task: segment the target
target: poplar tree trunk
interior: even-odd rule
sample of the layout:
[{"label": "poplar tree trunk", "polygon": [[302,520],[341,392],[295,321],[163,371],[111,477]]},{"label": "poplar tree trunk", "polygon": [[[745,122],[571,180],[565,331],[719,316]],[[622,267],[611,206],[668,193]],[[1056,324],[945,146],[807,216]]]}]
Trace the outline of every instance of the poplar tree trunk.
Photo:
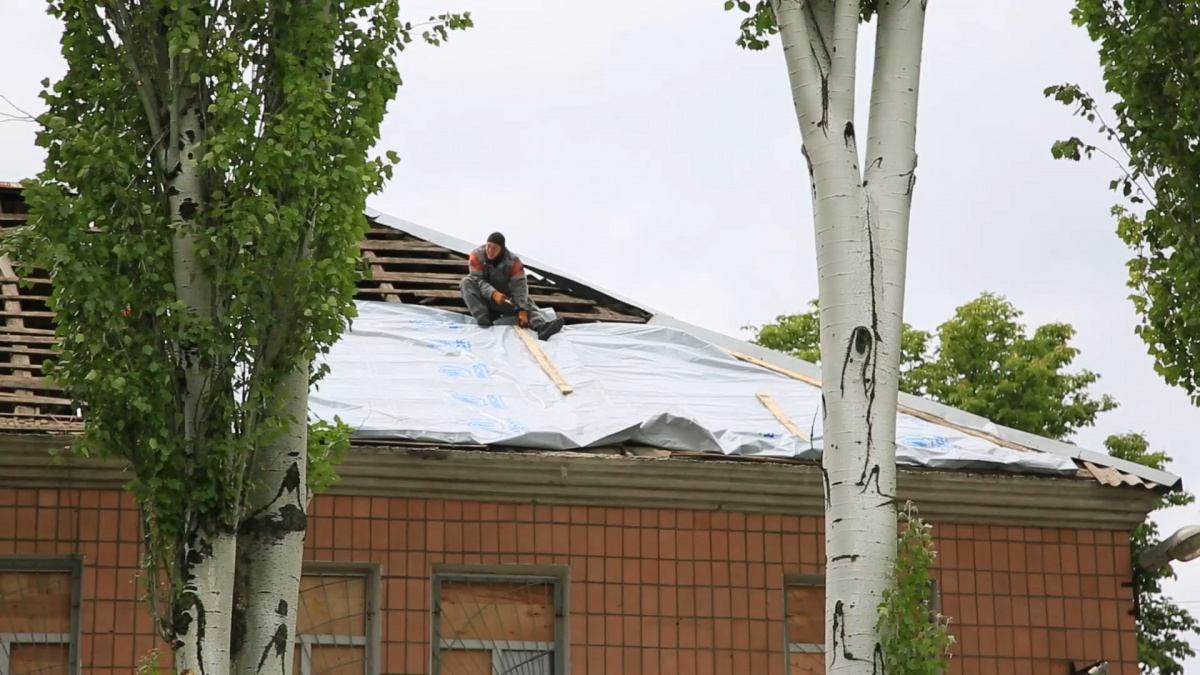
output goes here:
[{"label": "poplar tree trunk", "polygon": [[[214,523],[197,522],[195,513],[187,525],[191,530],[180,561],[183,569],[183,618],[176,621],[178,640],[175,646],[176,671],[190,670],[197,675],[222,675],[228,672],[236,544],[235,534]],[[204,181],[195,163],[204,137],[199,96],[195,90],[176,81],[168,114],[170,142],[167,151],[168,200],[175,233],[173,242],[174,280],[177,296],[188,312],[201,321],[211,321],[214,309],[212,284],[195,255],[197,219],[204,209]],[[184,343],[180,355],[184,370],[185,385],[182,403],[186,444],[193,461],[205,455],[205,399],[212,375],[197,350]]]},{"label": "poplar tree trunk", "polygon": [[908,221],[914,176],[916,108],[925,0],[879,0],[876,51],[865,170],[860,166],[854,122],[855,61],[860,8],[856,0],[776,0],[772,3],[783,47],[812,184],[820,306],[822,386],[824,405],[822,469],[826,496],[826,671],[831,675],[882,674],[882,653],[878,631],[878,608],[888,584],[897,541],[895,498],[895,430]]},{"label": "poplar tree trunk", "polygon": [[239,634],[234,635],[234,664],[232,672],[238,675],[257,675],[261,673],[292,673],[298,600],[302,563],[308,493],[306,486],[308,371],[309,364],[305,362],[282,381],[275,394],[277,408],[273,413],[287,418],[287,430],[260,452],[252,472],[252,492],[248,502],[249,511],[239,531],[238,544],[237,593],[239,600]]},{"label": "poplar tree trunk", "polygon": [[[286,430],[262,451],[251,471],[251,495],[247,502],[248,513],[240,529],[238,545],[237,594],[245,604],[239,610],[245,621],[238,627],[244,634],[234,636],[234,674],[239,675],[259,675],[263,673],[292,673],[295,653],[296,629],[309,492],[307,488],[307,425],[310,361],[304,360],[279,383],[272,395],[277,407],[271,413],[285,418]],[[331,0],[312,0],[311,8],[326,20],[330,19]],[[308,231],[297,252],[300,259],[310,257],[313,227],[311,220]],[[332,69],[332,65],[324,77],[326,89],[331,85]],[[288,307],[284,314],[297,312],[300,308]]]}]

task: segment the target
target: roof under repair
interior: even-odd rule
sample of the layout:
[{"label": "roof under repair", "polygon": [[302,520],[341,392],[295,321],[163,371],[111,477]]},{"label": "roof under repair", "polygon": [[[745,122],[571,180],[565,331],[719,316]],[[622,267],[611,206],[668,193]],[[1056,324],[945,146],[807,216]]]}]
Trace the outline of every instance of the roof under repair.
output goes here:
[{"label": "roof under repair", "polygon": [[[358,285],[359,318],[329,355],[332,371],[312,393],[311,412],[324,418],[335,414],[359,430],[356,442],[370,444],[407,440],[477,448],[574,449],[626,443],[668,449],[670,456],[736,457],[780,461],[815,459],[821,447],[818,366],[683,322],[524,257],[534,301],[567,320],[568,328],[549,342],[536,344],[573,392],[566,396],[510,327],[485,331],[465,322],[458,286],[473,244],[370,210],[371,229],[360,247],[372,275]],[[1179,477],[1068,444],[995,425],[983,418],[901,392],[898,422],[898,462],[914,467],[1088,476],[1102,483],[1164,489],[1180,487]],[[41,377],[41,364],[54,354],[53,314],[45,303],[52,287],[43,272],[18,280],[8,259],[0,259],[0,295],[5,319],[0,334],[0,431],[75,434],[83,425],[69,394]],[[0,183],[0,228],[22,225],[27,211],[17,184]],[[385,382],[403,382],[402,387],[380,387]]]},{"label": "roof under repair", "polygon": [[[359,302],[359,316],[327,356],[330,371],[310,395],[310,412],[329,421],[336,415],[363,439],[411,440],[450,445],[473,444],[514,446],[533,449],[566,450],[631,443],[670,449],[749,456],[818,460],[822,446],[820,387],[759,367],[678,328],[656,325],[594,323],[571,326],[551,340],[530,348],[510,325],[481,329],[468,317],[443,310],[393,303]],[[901,464],[940,469],[1014,470],[1043,473],[1075,473],[1078,467],[1066,456],[1017,450],[955,428],[901,412],[897,419],[897,461]]]}]

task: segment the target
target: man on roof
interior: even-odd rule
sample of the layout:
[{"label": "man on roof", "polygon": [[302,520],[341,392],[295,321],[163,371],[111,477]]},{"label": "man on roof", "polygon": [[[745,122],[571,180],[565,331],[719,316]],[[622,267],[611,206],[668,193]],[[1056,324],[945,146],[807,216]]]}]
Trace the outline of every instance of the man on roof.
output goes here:
[{"label": "man on roof", "polygon": [[488,328],[501,318],[515,316],[517,324],[523,328],[531,328],[537,332],[539,339],[547,340],[562,329],[564,321],[560,318],[548,321],[531,299],[527,278],[520,258],[507,248],[504,235],[495,231],[488,238],[486,243],[472,252],[469,257],[469,275],[462,280],[460,285],[463,297],[470,313],[481,327]]}]

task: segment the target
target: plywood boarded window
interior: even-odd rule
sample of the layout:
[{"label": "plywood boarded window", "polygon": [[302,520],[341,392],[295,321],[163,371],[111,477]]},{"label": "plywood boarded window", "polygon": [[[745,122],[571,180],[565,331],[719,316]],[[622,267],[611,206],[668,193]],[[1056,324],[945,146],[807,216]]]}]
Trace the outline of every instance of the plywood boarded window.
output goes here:
[{"label": "plywood boarded window", "polygon": [[319,563],[306,563],[301,580],[297,615],[296,648],[293,675],[372,675],[376,670],[379,635],[377,616],[379,577],[378,566]]},{"label": "plywood boarded window", "polygon": [[436,573],[433,580],[434,602],[433,675],[556,675],[563,672],[565,641],[564,629],[566,573],[550,568],[551,574],[521,573],[521,566],[512,566],[512,574],[506,569],[498,573],[444,572]]},{"label": "plywood boarded window", "polygon": [[825,638],[824,623],[825,591],[823,578],[818,576],[799,575],[787,578],[784,607],[785,611],[788,667],[788,675],[825,675],[825,661],[824,644]]},{"label": "plywood boarded window", "polygon": [[0,675],[72,675],[78,672],[78,612],[80,588],[78,563],[75,559],[0,558]]}]

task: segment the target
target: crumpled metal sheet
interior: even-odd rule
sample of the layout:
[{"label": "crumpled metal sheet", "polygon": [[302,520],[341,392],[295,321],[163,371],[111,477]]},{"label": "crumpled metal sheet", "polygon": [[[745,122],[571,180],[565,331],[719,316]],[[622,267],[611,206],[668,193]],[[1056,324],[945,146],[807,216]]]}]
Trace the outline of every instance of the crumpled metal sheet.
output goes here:
[{"label": "crumpled metal sheet", "polygon": [[[479,329],[468,317],[438,309],[395,303],[358,302],[359,318],[325,358],[331,373],[314,387],[309,400],[310,414],[326,421],[336,416],[356,429],[356,438],[409,440],[447,444],[486,444],[550,450],[568,450],[630,442],[672,449],[738,455],[817,459],[821,450],[820,389],[741,361],[718,347],[674,328],[641,324],[587,324],[568,327],[550,341],[537,343],[575,392],[564,397],[535,361],[510,325]],[[1074,473],[1077,467],[1070,459],[1056,455],[1018,451],[948,427],[900,413],[897,424],[897,463],[934,468]],[[791,434],[756,397],[764,391],[812,441]]]}]

